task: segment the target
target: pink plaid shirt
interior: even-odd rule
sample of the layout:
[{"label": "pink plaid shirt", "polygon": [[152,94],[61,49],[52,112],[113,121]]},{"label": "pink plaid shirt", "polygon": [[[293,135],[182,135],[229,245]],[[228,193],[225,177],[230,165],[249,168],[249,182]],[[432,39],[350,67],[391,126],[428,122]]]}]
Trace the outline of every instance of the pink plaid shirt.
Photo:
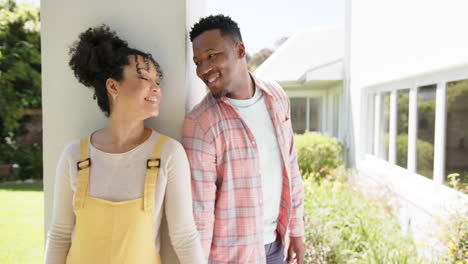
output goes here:
[{"label": "pink plaid shirt", "polygon": [[[259,167],[259,155],[254,136],[236,110],[225,97],[216,99],[209,93],[187,116],[184,123],[183,144],[186,150],[191,168],[194,218],[201,238],[205,253],[209,258],[209,264],[229,264],[266,263],[263,235],[263,214],[262,185]],[[276,132],[283,163],[283,181],[279,216],[277,230],[284,242],[287,235],[295,237],[304,235],[303,210],[303,187],[297,162],[290,116],[289,99],[281,87],[275,82],[266,82],[254,77],[256,87],[263,92],[266,105],[272,119]]]}]

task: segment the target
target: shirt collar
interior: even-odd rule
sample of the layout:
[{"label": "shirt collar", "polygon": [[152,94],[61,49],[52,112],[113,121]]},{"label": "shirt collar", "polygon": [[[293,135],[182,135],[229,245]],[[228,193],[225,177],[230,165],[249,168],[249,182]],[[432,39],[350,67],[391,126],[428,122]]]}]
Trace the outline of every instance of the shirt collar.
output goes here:
[{"label": "shirt collar", "polygon": [[253,73],[249,72],[250,75],[254,82],[256,88],[260,89],[262,91],[267,94],[267,95],[272,96],[272,93],[269,87],[263,82],[258,79]]}]

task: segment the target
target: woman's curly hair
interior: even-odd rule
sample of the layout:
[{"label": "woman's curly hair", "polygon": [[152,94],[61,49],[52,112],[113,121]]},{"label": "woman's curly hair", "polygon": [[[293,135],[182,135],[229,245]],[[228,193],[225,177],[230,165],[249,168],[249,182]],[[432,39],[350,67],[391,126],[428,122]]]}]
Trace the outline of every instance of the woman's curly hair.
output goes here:
[{"label": "woman's curly hair", "polygon": [[70,59],[69,64],[79,82],[90,88],[94,88],[94,97],[97,101],[99,106],[106,116],[110,116],[110,109],[109,100],[106,87],[106,81],[109,77],[120,82],[123,78],[123,71],[125,66],[129,65],[129,61],[128,56],[132,55],[136,56],[138,55],[143,57],[147,63],[152,63],[160,79],[162,78],[162,72],[159,65],[150,54],[129,47],[127,42],[119,38],[115,32],[110,30],[107,25],[102,25],[98,27],[90,28],[79,35],[78,39],[72,46],[69,51]]}]

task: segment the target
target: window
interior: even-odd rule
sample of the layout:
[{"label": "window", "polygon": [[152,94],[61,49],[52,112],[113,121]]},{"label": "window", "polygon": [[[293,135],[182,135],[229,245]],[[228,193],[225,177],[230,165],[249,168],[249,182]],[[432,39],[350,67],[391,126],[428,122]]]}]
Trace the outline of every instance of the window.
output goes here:
[{"label": "window", "polygon": [[320,121],[321,123],[320,116],[321,102],[320,98],[314,97],[310,97],[309,100],[309,131],[320,131]]},{"label": "window", "polygon": [[367,137],[364,142],[367,153],[372,153],[375,158],[387,161],[411,172],[427,178],[434,181],[437,186],[444,184],[463,192],[468,193],[468,67],[464,66],[459,68],[442,71],[430,75],[404,79],[368,88],[367,110],[364,116],[366,120],[366,130],[363,136]]},{"label": "window", "polygon": [[290,98],[291,110],[291,118],[293,130],[296,133],[304,133],[306,130],[306,116],[307,102],[307,98],[305,97],[302,97],[298,98]]},{"label": "window", "polygon": [[293,131],[300,134],[306,131],[322,131],[320,126],[321,122],[322,104],[321,105],[322,99],[319,97],[294,97],[290,98],[291,110],[291,115]]},{"label": "window", "polygon": [[340,98],[338,95],[334,95],[333,98],[333,108],[334,110],[332,114],[333,114],[333,128],[332,135],[336,136],[338,135],[339,125],[339,116],[340,106],[339,108],[340,102]]},{"label": "window", "polygon": [[417,148],[417,173],[433,180],[434,135],[435,129],[435,111],[436,85],[429,85],[427,86],[419,87],[418,92],[418,109]]},{"label": "window", "polygon": [[382,108],[380,112],[380,120],[379,139],[378,157],[388,161],[389,147],[389,135],[390,113],[390,92],[386,92],[381,94],[380,100],[381,100],[380,104]]},{"label": "window", "polygon": [[409,103],[409,89],[404,89],[397,91],[397,141],[396,164],[401,167],[407,168],[408,152],[408,135]]},{"label": "window", "polygon": [[460,182],[458,183],[463,190],[468,184],[468,124],[467,120],[468,114],[468,79],[465,80],[449,82],[447,83],[446,100],[446,110],[447,114],[446,119],[446,134],[445,157],[445,175],[444,183],[448,184],[450,180],[447,176],[453,173],[458,173]]}]

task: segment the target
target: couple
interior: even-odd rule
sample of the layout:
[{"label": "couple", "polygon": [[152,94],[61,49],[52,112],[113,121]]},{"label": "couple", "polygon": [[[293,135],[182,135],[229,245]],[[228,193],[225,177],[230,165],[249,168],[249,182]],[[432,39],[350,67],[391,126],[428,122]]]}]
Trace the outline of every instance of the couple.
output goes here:
[{"label": "couple", "polygon": [[161,263],[159,252],[160,246],[159,231],[164,210],[173,247],[180,263],[268,263],[303,263],[303,192],[293,141],[288,98],[278,84],[261,80],[249,73],[246,64],[246,53],[238,25],[227,16],[218,15],[203,18],[195,24],[190,33],[198,76],[206,83],[210,92],[187,116],[184,123],[183,145],[144,126],[144,120],[159,115],[158,107],[163,94],[160,85],[163,71],[151,55],[132,48],[106,26],[92,28],[82,33],[70,51],[71,59],[69,64],[78,80],[86,86],[93,88],[99,107],[109,118],[106,126],[87,137],[70,143],[63,152],[57,167],[52,224],[47,239],[45,263],[75,264],[126,263],[130,264]]}]

